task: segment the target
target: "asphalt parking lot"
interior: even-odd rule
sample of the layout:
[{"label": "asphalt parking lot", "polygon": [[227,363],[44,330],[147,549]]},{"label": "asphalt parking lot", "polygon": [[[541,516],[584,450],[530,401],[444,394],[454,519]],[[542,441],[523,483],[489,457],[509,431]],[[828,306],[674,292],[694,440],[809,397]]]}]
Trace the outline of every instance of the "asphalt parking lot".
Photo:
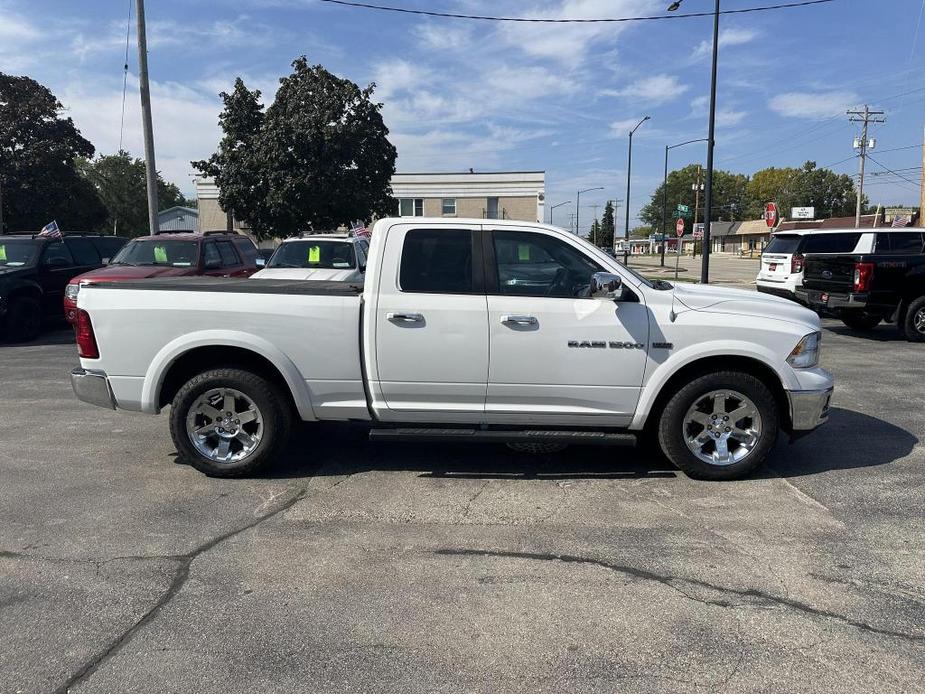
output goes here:
[{"label": "asphalt parking lot", "polygon": [[75,402],[66,375],[77,359],[67,331],[52,332],[33,345],[0,345],[0,692],[666,692],[921,692],[925,674],[925,408],[925,346],[902,342],[888,326],[863,337],[827,320],[822,363],[837,375],[834,413],[824,429],[791,445],[782,437],[761,475],[734,483],[696,483],[636,449],[576,449],[545,457],[526,457],[491,446],[369,444],[360,433],[341,426],[304,426],[274,469],[260,479],[212,480],[175,461],[164,418],[111,412]]}]

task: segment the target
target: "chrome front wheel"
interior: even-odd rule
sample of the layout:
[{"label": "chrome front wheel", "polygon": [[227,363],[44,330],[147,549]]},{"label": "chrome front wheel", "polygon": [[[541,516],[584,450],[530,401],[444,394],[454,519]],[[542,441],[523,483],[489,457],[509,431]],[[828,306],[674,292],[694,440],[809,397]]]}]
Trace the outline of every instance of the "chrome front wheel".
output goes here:
[{"label": "chrome front wheel", "polygon": [[224,387],[210,389],[199,396],[188,410],[186,421],[186,431],[190,442],[200,455],[218,463],[236,463],[250,456],[257,448],[264,434],[264,418],[259,408],[249,396],[233,388]]},{"label": "chrome front wheel", "polygon": [[762,419],[758,407],[749,397],[735,390],[722,389],[709,392],[696,399],[687,411],[682,424],[684,440],[689,450],[702,462],[715,466],[729,466],[741,462],[754,451],[762,436]]}]

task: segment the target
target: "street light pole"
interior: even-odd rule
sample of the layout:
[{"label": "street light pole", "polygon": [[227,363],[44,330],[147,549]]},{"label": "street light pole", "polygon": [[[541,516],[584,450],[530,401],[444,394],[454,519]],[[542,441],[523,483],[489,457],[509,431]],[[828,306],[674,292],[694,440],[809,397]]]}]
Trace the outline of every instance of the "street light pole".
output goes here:
[{"label": "street light pole", "polygon": [[699,138],[672,145],[667,145],[665,149],[665,164],[663,184],[663,194],[662,237],[661,266],[664,266],[665,260],[665,251],[667,243],[667,186],[668,164],[668,156],[669,150],[697,142],[706,142],[708,138]]},{"label": "street light pole", "polygon": [[600,190],[605,189],[602,187],[596,187],[577,191],[576,201],[575,224],[575,234],[580,235],[579,217],[580,213],[580,195],[585,192]]},{"label": "street light pole", "polygon": [[570,204],[571,201],[564,201],[566,202],[561,202],[554,205],[550,206],[550,219],[549,224],[553,226],[553,211],[558,207],[563,205]]},{"label": "street light pole", "polygon": [[645,122],[651,118],[647,114],[629,133],[628,159],[627,170],[627,190],[625,202],[625,213],[624,254],[624,265],[628,265],[629,247],[630,200],[631,188],[632,143],[633,133]]},{"label": "street light pole", "polygon": [[[709,282],[710,239],[711,227],[713,168],[714,154],[717,72],[720,7],[720,0],[715,0],[713,23],[712,56],[709,118],[708,133],[707,166],[705,186],[705,203],[706,211],[704,227],[703,240],[701,283],[705,284]],[[677,0],[669,5],[666,11],[676,11],[684,0]]]}]

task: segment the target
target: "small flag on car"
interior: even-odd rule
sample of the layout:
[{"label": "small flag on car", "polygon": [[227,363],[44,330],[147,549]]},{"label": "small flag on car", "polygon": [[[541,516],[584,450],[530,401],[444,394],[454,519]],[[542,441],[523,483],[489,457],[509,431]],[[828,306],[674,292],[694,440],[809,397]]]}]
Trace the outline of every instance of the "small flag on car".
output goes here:
[{"label": "small flag on car", "polygon": [[365,226],[362,221],[351,222],[351,234],[358,237],[371,238],[371,233]]},{"label": "small flag on car", "polygon": [[906,227],[910,222],[910,216],[906,215],[898,215],[893,218],[891,226],[893,228],[899,228]]},{"label": "small flag on car", "polygon": [[42,237],[60,239],[62,238],[62,234],[58,226],[56,221],[52,221],[52,222],[44,226],[41,230],[38,235]]}]

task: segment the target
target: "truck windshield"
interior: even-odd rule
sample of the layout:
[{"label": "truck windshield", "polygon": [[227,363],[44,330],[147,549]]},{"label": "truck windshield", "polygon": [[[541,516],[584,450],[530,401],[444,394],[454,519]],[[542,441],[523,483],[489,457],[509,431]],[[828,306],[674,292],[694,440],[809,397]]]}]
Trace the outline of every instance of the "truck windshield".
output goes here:
[{"label": "truck windshield", "polygon": [[198,263],[199,245],[198,241],[172,240],[158,240],[150,241],[133,240],[123,247],[110,263],[114,265],[149,266],[191,267]]},{"label": "truck windshield", "polygon": [[770,242],[763,252],[767,253],[792,254],[797,253],[802,236],[793,234],[778,234],[773,236]]},{"label": "truck windshield", "polygon": [[284,242],[276,251],[267,265],[268,268],[346,269],[352,269],[356,267],[356,258],[352,242],[315,239]]},{"label": "truck windshield", "polygon": [[30,239],[13,239],[0,237],[0,268],[10,268],[26,266],[31,266],[35,264],[42,245],[41,241]]}]

